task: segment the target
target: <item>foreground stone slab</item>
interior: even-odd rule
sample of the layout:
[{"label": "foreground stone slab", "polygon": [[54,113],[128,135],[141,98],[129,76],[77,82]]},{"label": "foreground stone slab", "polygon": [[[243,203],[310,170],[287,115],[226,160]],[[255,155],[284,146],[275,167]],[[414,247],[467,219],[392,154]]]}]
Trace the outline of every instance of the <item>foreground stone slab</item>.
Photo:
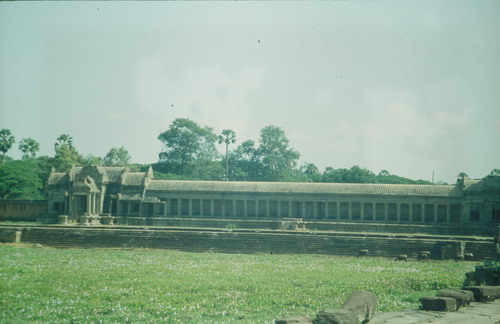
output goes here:
[{"label": "foreground stone slab", "polygon": [[357,315],[351,311],[346,309],[338,309],[334,310],[326,310],[318,312],[313,322],[315,324],[359,324],[360,322]]},{"label": "foreground stone slab", "polygon": [[471,298],[470,294],[467,294],[457,290],[446,289],[442,289],[437,292],[436,296],[439,297],[447,297],[452,298],[456,300],[457,309],[460,309],[461,307],[468,306],[473,299],[473,297]]},{"label": "foreground stone slab", "polygon": [[496,302],[480,303],[472,303],[469,307],[463,308],[456,312],[438,312],[414,310],[410,310],[395,312],[390,312],[376,313],[370,324],[455,324],[493,324],[500,323],[500,301],[494,301]]},{"label": "foreground stone slab", "polygon": [[341,308],[353,312],[358,318],[358,322],[367,322],[371,320],[375,312],[377,305],[377,296],[367,291],[361,290],[357,290],[352,292]]},{"label": "foreground stone slab", "polygon": [[449,312],[453,312],[457,310],[457,304],[455,298],[443,297],[436,297],[430,296],[432,297],[424,297],[420,298],[420,300],[422,307],[421,309],[425,311],[436,311]]},{"label": "foreground stone slab", "polygon": [[500,286],[471,286],[469,287],[464,287],[464,290],[468,290],[473,292],[475,301],[480,302],[492,301],[498,298],[500,298]]},{"label": "foreground stone slab", "polygon": [[290,317],[279,319],[277,319],[273,322],[276,324],[311,324],[313,323],[311,319],[309,317],[303,316],[292,316],[294,317]]}]

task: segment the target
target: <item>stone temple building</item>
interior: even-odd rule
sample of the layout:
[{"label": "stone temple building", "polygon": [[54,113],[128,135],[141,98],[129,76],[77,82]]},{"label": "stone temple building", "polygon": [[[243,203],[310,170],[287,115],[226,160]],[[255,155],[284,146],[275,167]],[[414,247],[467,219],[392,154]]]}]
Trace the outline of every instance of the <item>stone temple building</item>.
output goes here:
[{"label": "stone temple building", "polygon": [[151,168],[146,172],[132,172],[126,167],[75,166],[67,173],[51,172],[49,179],[49,214],[53,216],[66,215],[70,223],[89,222],[99,223],[100,219],[113,216],[154,220],[169,218],[191,218],[256,219],[271,219],[298,218],[307,221],[418,224],[455,225],[465,226],[478,225],[495,227],[500,224],[500,177],[490,177],[480,180],[464,180],[456,185],[403,185],[381,184],[311,183],[288,183],[155,180]]}]

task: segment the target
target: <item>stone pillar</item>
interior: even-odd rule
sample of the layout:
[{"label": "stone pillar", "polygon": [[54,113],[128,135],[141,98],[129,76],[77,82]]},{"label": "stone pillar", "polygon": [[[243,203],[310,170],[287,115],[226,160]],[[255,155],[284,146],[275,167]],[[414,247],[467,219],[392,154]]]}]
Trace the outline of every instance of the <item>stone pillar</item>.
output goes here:
[{"label": "stone pillar", "polygon": [[302,207],[302,218],[304,219],[308,218],[306,216],[307,209],[306,208],[307,203],[306,205],[306,201],[302,201],[301,203]]},{"label": "stone pillar", "polygon": [[438,217],[437,212],[437,208],[438,204],[433,204],[434,210],[434,223],[437,223],[437,215]]},{"label": "stone pillar", "polygon": [[384,203],[384,221],[387,222],[388,222],[388,203]]},{"label": "stone pillar", "polygon": [[325,215],[325,219],[330,219],[329,210],[329,201],[325,201],[324,209],[325,209],[324,211]]},{"label": "stone pillar", "polygon": [[340,203],[338,200],[336,203],[336,219],[338,220],[342,219],[340,217]]},{"label": "stone pillar", "polygon": [[192,207],[193,202],[193,199],[188,199],[188,216],[191,217],[192,217],[193,205]]},{"label": "stone pillar", "polygon": [[246,200],[244,200],[244,218],[247,218],[248,216],[248,201]]},{"label": "stone pillar", "polygon": [[351,221],[352,221],[352,209],[353,211],[352,205],[353,203],[352,202],[348,202],[347,204],[348,210],[348,220]]},{"label": "stone pillar", "polygon": [[293,208],[293,204],[292,200],[289,200],[289,208],[288,217],[291,218],[293,217],[293,211],[292,206]]},{"label": "stone pillar", "polygon": [[211,199],[211,212],[210,210],[211,215],[209,216],[214,217],[214,204],[215,206],[214,202],[214,199]]},{"label": "stone pillar", "polygon": [[87,194],[87,201],[86,212],[90,214],[91,212],[91,194],[89,194],[91,193]]},{"label": "stone pillar", "polygon": [[199,209],[200,207],[199,213],[200,217],[204,217],[205,216],[204,211],[204,201],[203,197],[200,198],[200,202]]},{"label": "stone pillar", "polygon": [[221,202],[221,215],[222,213],[221,217],[223,218],[227,215],[225,215],[225,210],[226,200],[222,199]]},{"label": "stone pillar", "polygon": [[234,199],[233,200],[233,215],[231,215],[235,218],[237,218],[237,205],[236,201],[238,200]]},{"label": "stone pillar", "polygon": [[450,221],[450,204],[447,204],[446,207],[446,223],[448,223],[449,225]]},{"label": "stone pillar", "polygon": [[397,203],[397,222],[401,222],[401,204],[399,203]]},{"label": "stone pillar", "polygon": [[182,215],[182,200],[183,199],[179,198],[177,200],[177,217],[181,217]]},{"label": "stone pillar", "polygon": [[362,222],[365,218],[364,215],[365,217],[364,212],[364,204],[366,203],[362,202],[360,204],[360,220],[362,220]]},{"label": "stone pillar", "polygon": [[411,203],[409,203],[409,223],[413,223],[413,204]]},{"label": "stone pillar", "polygon": [[319,218],[318,207],[318,203],[317,201],[313,201],[313,217],[314,219],[318,219]]},{"label": "stone pillar", "polygon": [[266,218],[270,218],[270,201],[268,200],[265,201],[266,205]]}]

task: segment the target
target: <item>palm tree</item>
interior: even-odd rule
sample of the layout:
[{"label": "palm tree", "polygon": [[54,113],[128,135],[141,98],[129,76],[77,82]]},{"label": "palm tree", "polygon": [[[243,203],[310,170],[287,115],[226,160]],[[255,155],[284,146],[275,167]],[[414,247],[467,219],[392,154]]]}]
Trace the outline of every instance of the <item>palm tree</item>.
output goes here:
[{"label": "palm tree", "polygon": [[23,153],[23,159],[33,159],[36,157],[36,153],[40,151],[40,147],[39,143],[35,140],[31,138],[25,138],[24,140],[23,138],[19,144],[19,148]]},{"label": "palm tree", "polygon": [[0,150],[3,154],[2,165],[5,161],[5,155],[15,142],[15,139],[10,130],[6,129],[2,129],[1,131],[0,129]]},{"label": "palm tree", "polygon": [[226,145],[226,153],[225,151],[226,159],[225,181],[229,180],[228,165],[228,148],[229,144],[232,144],[236,142],[236,135],[234,131],[229,129],[226,129],[222,131],[221,135],[219,135],[218,140],[219,144],[225,143]]}]

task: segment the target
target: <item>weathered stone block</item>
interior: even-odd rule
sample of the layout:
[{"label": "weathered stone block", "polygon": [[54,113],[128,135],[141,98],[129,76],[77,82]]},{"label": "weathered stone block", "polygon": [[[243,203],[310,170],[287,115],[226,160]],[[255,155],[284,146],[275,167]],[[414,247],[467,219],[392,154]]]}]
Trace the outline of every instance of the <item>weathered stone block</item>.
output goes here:
[{"label": "weathered stone block", "polygon": [[359,324],[358,316],[350,310],[344,309],[338,309],[336,310],[326,310],[318,312],[313,322],[315,324]]},{"label": "weathered stone block", "polygon": [[500,298],[500,286],[472,286],[470,287],[464,287],[464,290],[468,290],[473,292],[474,296],[474,300],[478,302],[483,302],[495,300],[495,299]]},{"label": "weathered stone block", "polygon": [[457,310],[464,306],[468,306],[470,303],[471,299],[470,295],[462,292],[458,290],[442,289],[437,292],[436,296],[439,297],[448,297],[453,298],[456,300],[457,306]]},{"label": "weathered stone block", "polygon": [[5,243],[17,243],[21,241],[21,237],[22,231],[17,229],[3,229],[0,233],[0,242]]},{"label": "weathered stone block", "polygon": [[459,291],[467,295],[469,299],[470,302],[474,301],[474,294],[473,292],[469,290],[465,290],[461,289],[462,290],[456,290]]},{"label": "weathered stone block", "polygon": [[445,297],[423,297],[418,300],[422,303],[422,310],[431,311],[435,311],[452,312],[457,310],[457,304],[455,298]]},{"label": "weathered stone block", "polygon": [[313,323],[311,319],[309,317],[303,316],[292,316],[294,317],[290,317],[279,319],[277,319],[273,322],[276,324],[311,324]]},{"label": "weathered stone block", "polygon": [[372,319],[376,309],[377,305],[377,296],[367,291],[361,290],[355,290],[351,294],[342,306],[342,309],[349,310],[357,315],[359,322],[366,322]]}]

